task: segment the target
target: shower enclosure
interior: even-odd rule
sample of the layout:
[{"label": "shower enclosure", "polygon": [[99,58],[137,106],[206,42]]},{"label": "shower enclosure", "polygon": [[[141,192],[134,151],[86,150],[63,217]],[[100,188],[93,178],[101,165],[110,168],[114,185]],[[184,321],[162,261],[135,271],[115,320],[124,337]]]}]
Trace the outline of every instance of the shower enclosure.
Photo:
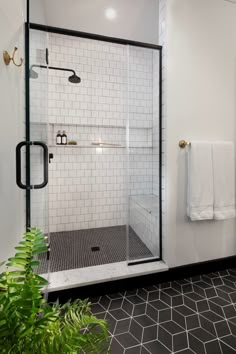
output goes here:
[{"label": "shower enclosure", "polygon": [[[50,252],[41,258],[40,273],[57,272],[125,261],[129,265],[161,259],[161,83],[161,46],[152,45],[32,24],[26,30],[29,36],[26,48],[27,90],[26,119],[27,131],[26,160],[27,226],[39,226],[48,237]],[[65,131],[67,138],[67,145],[56,145],[56,136],[59,132]]]}]

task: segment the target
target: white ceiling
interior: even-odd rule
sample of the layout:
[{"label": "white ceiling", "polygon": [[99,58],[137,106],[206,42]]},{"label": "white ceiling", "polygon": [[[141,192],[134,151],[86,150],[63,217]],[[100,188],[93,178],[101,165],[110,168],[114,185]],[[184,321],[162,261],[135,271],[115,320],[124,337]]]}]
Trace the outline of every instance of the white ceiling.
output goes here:
[{"label": "white ceiling", "polygon": [[[159,0],[30,0],[30,22],[45,24],[52,26],[99,34],[108,36],[158,44],[158,12]],[[108,8],[115,9],[116,16],[112,21],[106,18],[105,13]]]}]

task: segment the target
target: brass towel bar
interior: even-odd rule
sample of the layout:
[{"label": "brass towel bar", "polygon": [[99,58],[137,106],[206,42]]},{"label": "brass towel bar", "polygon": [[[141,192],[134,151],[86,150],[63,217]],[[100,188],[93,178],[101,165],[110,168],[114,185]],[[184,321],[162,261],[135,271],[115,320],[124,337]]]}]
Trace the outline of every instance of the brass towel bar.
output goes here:
[{"label": "brass towel bar", "polygon": [[179,147],[183,149],[184,148],[187,146],[191,146],[191,142],[186,141],[184,140],[180,140],[179,143]]}]

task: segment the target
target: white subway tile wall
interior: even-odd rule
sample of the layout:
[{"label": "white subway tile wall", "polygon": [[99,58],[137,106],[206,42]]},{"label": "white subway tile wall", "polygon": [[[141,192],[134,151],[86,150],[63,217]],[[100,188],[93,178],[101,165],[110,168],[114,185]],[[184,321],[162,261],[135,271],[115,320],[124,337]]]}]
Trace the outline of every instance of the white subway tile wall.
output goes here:
[{"label": "white subway tile wall", "polygon": [[[48,142],[50,152],[55,155],[49,167],[49,223],[51,232],[65,231],[127,224],[128,213],[128,195],[158,195],[159,191],[159,66],[159,53],[155,50],[98,41],[49,33],[48,37],[49,59],[50,65],[73,69],[81,79],[81,84],[68,83],[68,72],[47,71],[48,85],[46,101],[48,118]],[[56,135],[58,130],[66,132],[68,140],[77,140],[77,146],[56,146]],[[43,88],[39,86],[33,91],[32,109],[41,108],[43,96],[38,92]],[[36,122],[44,122],[40,109],[34,116]],[[35,52],[41,53],[36,37]],[[104,142],[109,145],[95,146],[99,142]],[[42,36],[39,31],[34,36]],[[157,235],[157,244],[160,236]],[[40,69],[39,76],[43,73]]]}]

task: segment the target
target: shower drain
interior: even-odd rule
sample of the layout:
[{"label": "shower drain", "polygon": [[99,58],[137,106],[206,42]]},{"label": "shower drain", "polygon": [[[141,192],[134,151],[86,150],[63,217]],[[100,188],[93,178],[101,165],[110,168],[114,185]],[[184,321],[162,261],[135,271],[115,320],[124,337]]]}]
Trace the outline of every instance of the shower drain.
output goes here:
[{"label": "shower drain", "polygon": [[92,253],[93,252],[100,251],[100,247],[98,246],[94,246],[92,247],[91,248]]}]

